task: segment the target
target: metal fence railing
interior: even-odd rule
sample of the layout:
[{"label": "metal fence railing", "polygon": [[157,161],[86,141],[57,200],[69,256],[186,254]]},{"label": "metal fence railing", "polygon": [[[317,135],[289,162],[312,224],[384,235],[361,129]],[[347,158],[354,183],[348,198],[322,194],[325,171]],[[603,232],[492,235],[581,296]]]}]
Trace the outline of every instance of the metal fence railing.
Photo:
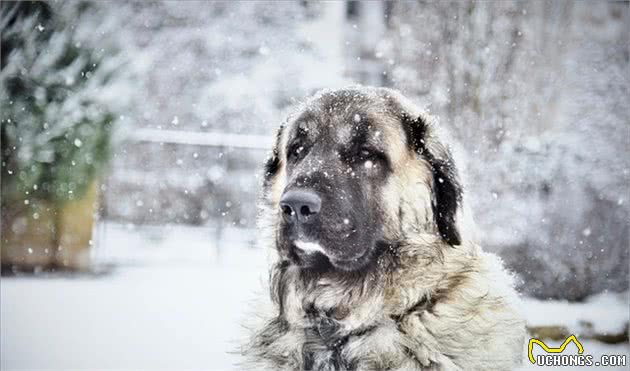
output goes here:
[{"label": "metal fence railing", "polygon": [[[214,239],[218,247],[227,229],[233,226],[251,228],[253,219],[249,212],[255,215],[255,197],[257,190],[255,174],[260,170],[262,159],[272,148],[273,136],[175,130],[165,130],[142,128],[128,133],[118,148],[109,175],[104,179],[106,191],[100,196],[105,210],[103,215],[107,220],[158,227],[167,223],[207,224],[215,234]],[[197,214],[201,211],[210,215],[204,221],[184,220],[178,217],[185,213]],[[215,182],[206,174],[219,169],[223,175]],[[182,167],[178,166],[176,158],[186,157],[192,162]],[[102,223],[95,242],[99,244],[104,232]],[[231,210],[217,210],[231,200]],[[248,221],[244,224],[233,223],[241,217]],[[214,200],[211,206],[202,203]],[[228,212],[228,217],[221,217],[224,211]],[[196,162],[189,156],[194,153]]]},{"label": "metal fence railing", "polygon": [[226,148],[226,147],[242,149],[253,149],[270,150],[272,145],[273,138],[271,136],[240,134],[209,132],[200,132],[176,130],[169,130],[149,129],[145,128],[132,132],[129,136],[127,140],[141,142],[147,142],[166,143],[188,145],[205,146]]}]

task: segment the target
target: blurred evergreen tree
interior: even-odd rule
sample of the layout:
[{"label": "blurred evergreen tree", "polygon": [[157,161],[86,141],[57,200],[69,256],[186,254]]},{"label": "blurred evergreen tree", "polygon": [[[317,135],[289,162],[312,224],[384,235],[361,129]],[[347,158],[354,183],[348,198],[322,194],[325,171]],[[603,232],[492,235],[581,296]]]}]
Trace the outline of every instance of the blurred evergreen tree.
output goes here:
[{"label": "blurred evergreen tree", "polygon": [[104,51],[91,48],[76,37],[76,28],[71,22],[92,5],[85,3],[74,3],[71,8],[43,2],[1,2],[0,23],[2,55],[0,75],[0,113],[2,152],[2,209],[32,197],[57,203],[80,198],[108,159],[112,127],[116,115],[97,103],[99,89],[110,80],[114,72],[111,68],[100,68],[108,56]]}]

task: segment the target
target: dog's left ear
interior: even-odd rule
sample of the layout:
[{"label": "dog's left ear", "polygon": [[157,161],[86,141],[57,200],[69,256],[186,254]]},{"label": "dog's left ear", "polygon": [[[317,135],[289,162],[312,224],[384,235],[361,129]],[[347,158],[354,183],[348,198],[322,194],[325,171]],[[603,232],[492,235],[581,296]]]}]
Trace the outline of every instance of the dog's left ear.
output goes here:
[{"label": "dog's left ear", "polygon": [[434,136],[432,125],[429,118],[421,114],[417,116],[412,116],[408,114],[403,114],[402,123],[407,136],[407,143],[410,148],[430,164],[434,183],[433,187],[435,194],[435,198],[432,204],[433,214],[441,237],[449,244],[454,246],[461,244],[461,238],[456,223],[456,215],[462,201],[462,188],[454,161],[449,148],[440,142],[438,138]]}]

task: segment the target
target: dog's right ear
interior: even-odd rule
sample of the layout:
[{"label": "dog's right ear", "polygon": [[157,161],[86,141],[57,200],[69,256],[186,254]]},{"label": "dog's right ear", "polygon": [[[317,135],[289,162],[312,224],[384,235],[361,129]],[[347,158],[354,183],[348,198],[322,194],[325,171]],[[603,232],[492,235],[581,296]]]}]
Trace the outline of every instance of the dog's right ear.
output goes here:
[{"label": "dog's right ear", "polygon": [[282,140],[282,135],[284,128],[284,124],[279,127],[276,133],[276,137],[274,145],[271,154],[267,159],[264,166],[265,173],[264,174],[264,179],[263,183],[265,187],[269,186],[273,177],[277,174],[282,164],[282,161],[280,157],[280,148]]},{"label": "dog's right ear", "polygon": [[453,246],[461,244],[461,238],[456,223],[456,215],[462,201],[462,188],[456,168],[450,150],[432,135],[431,124],[423,114],[414,117],[403,112],[402,123],[407,136],[408,146],[418,155],[423,157],[431,166],[433,182],[434,196],[432,207],[435,220],[441,237],[449,244]]}]

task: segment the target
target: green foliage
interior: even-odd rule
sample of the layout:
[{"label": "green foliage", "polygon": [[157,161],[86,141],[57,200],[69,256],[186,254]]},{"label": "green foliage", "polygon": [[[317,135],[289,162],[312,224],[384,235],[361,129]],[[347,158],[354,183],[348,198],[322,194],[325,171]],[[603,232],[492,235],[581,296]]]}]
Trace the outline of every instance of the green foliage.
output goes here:
[{"label": "green foliage", "polygon": [[[76,37],[76,31],[68,16],[63,15],[48,3],[33,2],[13,3],[2,2],[1,6],[2,62],[0,73],[0,97],[2,153],[2,206],[26,198],[35,197],[56,202],[61,202],[80,197],[108,159],[111,133],[115,115],[97,103],[99,88],[110,79],[111,72],[100,67],[107,59],[107,55],[88,46]],[[86,11],[86,4],[76,3],[75,12]]]}]

